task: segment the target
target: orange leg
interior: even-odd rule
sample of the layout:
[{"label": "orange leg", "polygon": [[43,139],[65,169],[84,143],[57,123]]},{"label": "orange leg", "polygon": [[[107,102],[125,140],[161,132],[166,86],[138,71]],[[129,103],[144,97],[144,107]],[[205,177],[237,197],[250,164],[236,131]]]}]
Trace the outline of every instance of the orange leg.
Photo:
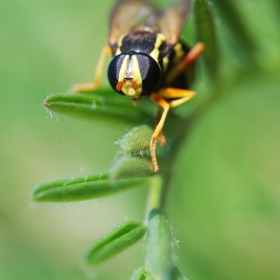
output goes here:
[{"label": "orange leg", "polygon": [[204,43],[200,42],[198,42],[186,55],[182,61],[181,63],[184,68],[185,69],[191,65],[191,64],[195,62],[196,59],[204,52],[205,48],[205,47]]},{"label": "orange leg", "polygon": [[[195,92],[190,90],[179,89],[173,88],[162,88],[158,93],[154,93],[150,95],[151,100],[158,104],[160,107],[159,112],[157,118],[157,125],[153,133],[152,138],[150,142],[150,150],[152,165],[153,163],[154,172],[157,172],[159,169],[156,157],[156,140],[158,139],[162,142],[162,137],[164,137],[162,133],[162,129],[164,125],[168,112],[170,108],[178,106],[190,100],[195,96]],[[163,98],[179,98],[168,102]],[[164,145],[165,143],[165,137],[164,139]]]},{"label": "orange leg", "polygon": [[96,89],[100,87],[101,82],[102,78],[106,55],[111,55],[111,51],[109,46],[107,44],[102,50],[96,69],[95,75],[94,77],[94,81],[92,82],[81,84],[76,84],[72,86],[71,91],[72,92],[78,92],[91,91]]},{"label": "orange leg", "polygon": [[158,138],[162,130],[167,114],[169,110],[170,106],[167,101],[154,92],[150,97],[153,101],[159,105],[163,110],[162,114],[159,120],[155,129],[153,133],[152,138],[150,142],[150,150],[152,165],[153,163],[154,172],[157,172],[159,169],[156,157],[156,141]]},{"label": "orange leg", "polygon": [[186,71],[188,67],[192,65],[198,57],[202,54],[205,49],[205,47],[204,43],[200,42],[198,42],[183,58],[179,63],[180,64],[176,64],[176,67],[172,68],[172,70],[168,75],[165,80],[166,84],[169,84],[173,82],[178,77]]},{"label": "orange leg", "polygon": [[[166,144],[166,140],[164,135],[163,134],[162,129],[159,134],[157,139],[160,141],[161,146],[164,146]],[[158,111],[156,119],[156,125],[158,124],[161,118],[163,111],[164,110],[160,107],[159,106]]]}]

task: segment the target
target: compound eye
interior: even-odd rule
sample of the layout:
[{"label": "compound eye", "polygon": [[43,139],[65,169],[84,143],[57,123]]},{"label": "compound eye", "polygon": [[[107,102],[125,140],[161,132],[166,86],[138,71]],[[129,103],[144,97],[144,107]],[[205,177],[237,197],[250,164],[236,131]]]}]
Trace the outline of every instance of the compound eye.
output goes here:
[{"label": "compound eye", "polygon": [[142,95],[148,95],[154,92],[159,88],[162,76],[162,71],[160,66],[152,57],[147,54],[141,53],[137,53],[136,55],[139,66],[140,71],[142,80],[142,89],[143,87]]},{"label": "compound eye", "polygon": [[116,87],[118,83],[118,79],[120,70],[124,59],[127,54],[121,54],[116,56],[115,56],[110,63],[108,68],[107,77],[108,75],[108,80],[112,88],[117,92],[121,94],[123,94],[123,92],[116,89]]}]

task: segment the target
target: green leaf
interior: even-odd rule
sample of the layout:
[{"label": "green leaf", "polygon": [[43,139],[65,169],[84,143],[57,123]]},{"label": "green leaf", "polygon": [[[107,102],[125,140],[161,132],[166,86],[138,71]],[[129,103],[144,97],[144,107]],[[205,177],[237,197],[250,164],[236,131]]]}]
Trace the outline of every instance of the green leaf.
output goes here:
[{"label": "green leaf", "polygon": [[254,60],[253,55],[256,50],[256,46],[254,41],[246,25],[246,17],[244,18],[237,9],[236,4],[233,4],[232,1],[224,0],[214,0],[213,2],[217,4],[218,11],[229,30],[229,34],[233,37],[233,41],[234,45],[238,47],[239,54],[243,54],[242,58],[243,60],[243,66],[244,64],[244,58]]},{"label": "green leaf", "polygon": [[[120,146],[120,155],[123,156],[112,169],[113,178],[139,177],[154,175],[153,167],[151,163],[150,152],[150,144],[151,138],[153,131],[151,127],[147,125],[140,125],[142,126],[135,127],[117,142]],[[169,169],[170,162],[169,159],[170,154],[169,148],[173,142],[170,136],[167,140],[170,140],[166,146],[161,146],[160,143],[157,144],[156,155],[160,165],[160,169],[164,170],[167,165],[167,169]]]},{"label": "green leaf", "polygon": [[132,221],[127,221],[119,225],[104,236],[98,240],[93,244],[91,246],[85,255],[84,261],[88,264],[93,265],[104,261],[122,252],[131,246],[144,236],[147,230],[145,226],[138,222]]},{"label": "green leaf", "polygon": [[149,218],[149,224],[147,236],[147,260],[150,268],[156,279],[165,276],[163,275],[168,275],[170,267],[172,263],[171,257],[172,251],[171,252],[172,239],[171,235],[170,226],[165,216],[161,211],[157,209],[153,209],[150,213]]},{"label": "green leaf", "polygon": [[145,267],[141,267],[137,269],[132,276],[130,280],[154,280],[154,278],[148,271]]},{"label": "green leaf", "polygon": [[151,127],[147,125],[142,125],[134,128],[121,139],[120,139],[118,143],[123,153],[135,154],[135,153],[140,156],[141,155],[142,156],[141,152],[150,148],[150,142],[152,135],[153,131]]},{"label": "green leaf", "polygon": [[153,170],[153,168],[151,160],[143,157],[138,157],[124,156],[117,161],[111,170],[111,178],[115,180],[117,179],[130,178],[138,178],[144,177],[151,176],[155,174]]},{"label": "green leaf", "polygon": [[131,104],[130,100],[122,96],[118,95],[111,90],[107,89],[99,89],[98,91],[91,94],[80,93],[78,94],[54,94],[45,98],[43,105],[48,109],[55,112],[69,116],[93,121],[99,123],[106,124],[121,125],[122,127],[125,125],[133,126],[143,120],[144,114],[142,111]]},{"label": "green leaf", "polygon": [[144,186],[148,185],[148,179],[144,178],[130,178],[114,180],[110,178],[109,173],[102,174],[92,175],[86,177],[82,177],[71,179],[58,180],[53,182],[40,185],[34,189],[31,196],[32,200],[36,201],[45,202],[70,202],[86,200],[93,199],[106,196],[111,195],[123,190],[140,186]]},{"label": "green leaf", "polygon": [[205,61],[207,71],[210,77],[214,79],[218,73],[218,66],[219,62],[218,51],[217,41],[213,16],[212,12],[209,6],[208,1],[203,0],[196,0],[194,3],[194,13],[196,33],[197,41],[201,41],[201,42],[205,43],[206,48],[203,54]]}]

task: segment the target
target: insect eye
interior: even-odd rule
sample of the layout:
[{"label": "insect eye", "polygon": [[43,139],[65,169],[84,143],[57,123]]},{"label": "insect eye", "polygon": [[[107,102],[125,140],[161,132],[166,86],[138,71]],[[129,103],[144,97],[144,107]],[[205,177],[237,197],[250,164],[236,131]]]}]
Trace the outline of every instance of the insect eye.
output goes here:
[{"label": "insect eye", "polygon": [[[132,87],[135,86],[135,91],[138,87],[141,88],[141,95],[148,95],[156,91],[160,85],[162,73],[160,65],[151,57],[147,54],[143,53],[125,53],[115,56],[110,63],[108,69],[108,79],[111,86],[114,90],[121,94],[125,94],[121,90],[122,85],[119,77],[128,77],[128,79],[132,79]],[[136,64],[132,65],[132,69],[129,63],[130,60],[133,55],[135,55],[137,60]],[[140,78],[134,78],[138,76]]]},{"label": "insect eye", "polygon": [[136,54],[136,55],[138,62],[142,80],[142,89],[143,87],[142,95],[148,95],[156,91],[160,85],[162,74],[161,68],[159,64],[150,56],[146,54],[142,53],[141,53]]},{"label": "insect eye", "polygon": [[112,88],[117,92],[121,94],[123,94],[122,91],[118,91],[116,88],[116,87],[118,83],[118,78],[121,67],[126,54],[121,54],[116,56],[112,59],[112,60],[109,65],[107,74],[108,76],[108,80]]}]

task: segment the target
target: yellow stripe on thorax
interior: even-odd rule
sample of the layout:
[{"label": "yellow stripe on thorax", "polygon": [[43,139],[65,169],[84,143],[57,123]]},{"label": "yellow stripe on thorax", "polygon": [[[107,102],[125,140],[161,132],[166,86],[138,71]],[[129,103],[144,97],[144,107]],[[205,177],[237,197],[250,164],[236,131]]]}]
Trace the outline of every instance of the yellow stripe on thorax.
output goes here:
[{"label": "yellow stripe on thorax", "polygon": [[120,53],[121,55],[121,51],[120,48],[122,44],[122,41],[124,37],[126,34],[124,34],[119,38],[118,43],[118,47],[116,51],[115,56],[119,55]]},{"label": "yellow stripe on thorax", "polygon": [[183,48],[182,49],[182,44],[178,42],[174,47],[174,55],[172,59],[172,64],[176,64],[185,54],[185,52]]},{"label": "yellow stripe on thorax", "polygon": [[152,50],[149,55],[157,62],[158,62],[159,54],[159,48],[166,39],[164,35],[160,33],[158,33],[156,39],[154,46],[153,52]]}]

